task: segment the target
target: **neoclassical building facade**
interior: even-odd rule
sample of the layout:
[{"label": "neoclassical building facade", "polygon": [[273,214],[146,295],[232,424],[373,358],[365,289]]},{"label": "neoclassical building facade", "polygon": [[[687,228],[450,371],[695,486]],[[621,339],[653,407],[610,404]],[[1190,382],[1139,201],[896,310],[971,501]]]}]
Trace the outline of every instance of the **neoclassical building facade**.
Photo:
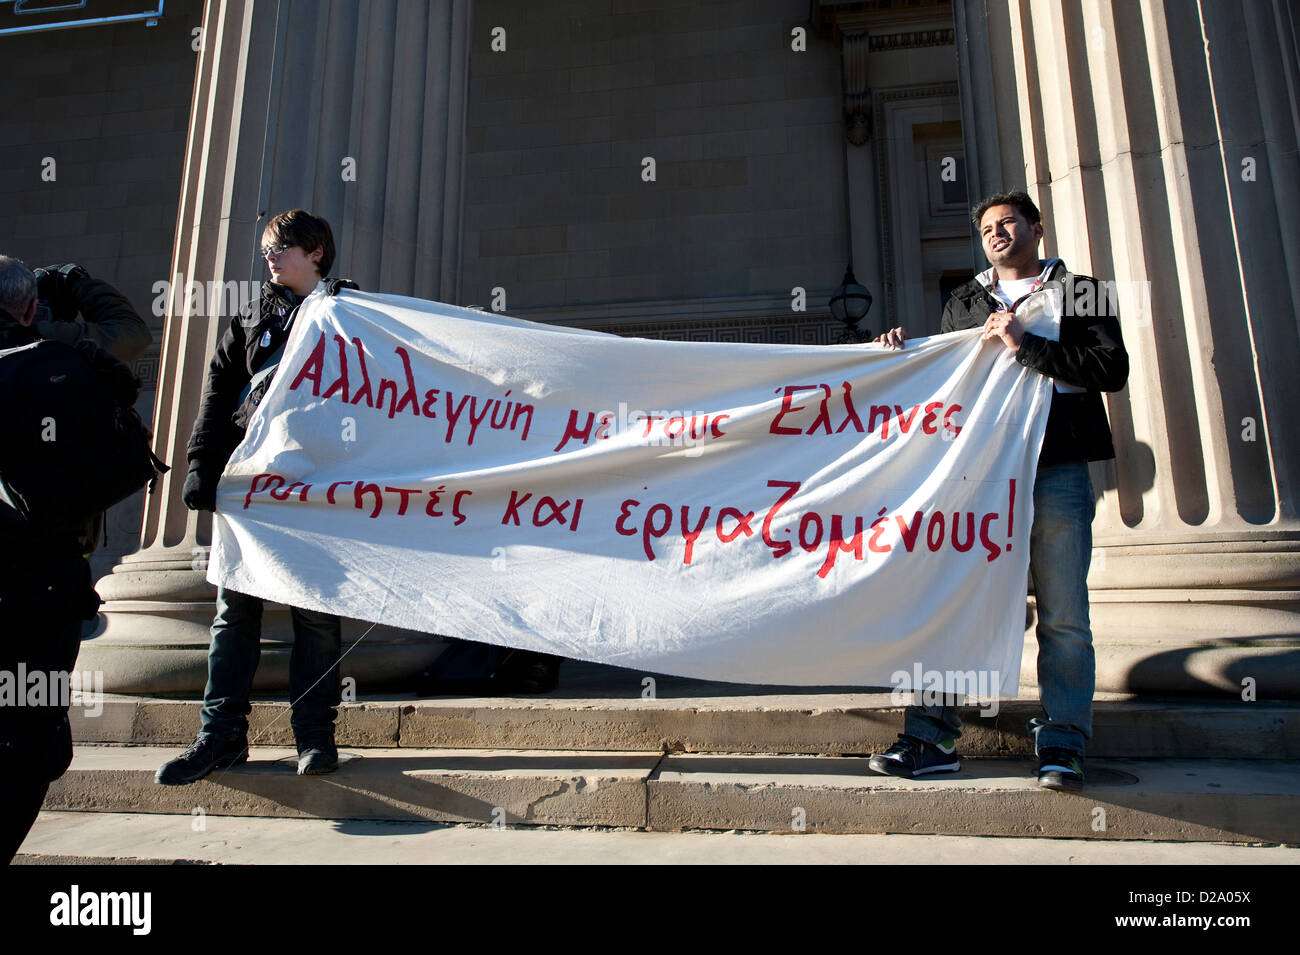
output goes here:
[{"label": "neoclassical building facade", "polygon": [[[1204,5],[1186,0],[756,0],[752,2],[447,0],[308,3],[297,0],[216,0],[189,7],[198,37],[170,255],[158,278],[220,283],[261,279],[256,247],[267,216],[300,205],[335,224],[340,271],[369,289],[504,309],[519,317],[656,338],[832,344],[843,332],[826,305],[848,266],[874,299],[863,330],[903,324],[914,334],[936,333],[946,291],[985,266],[966,214],[970,201],[999,188],[1026,187],[1045,213],[1045,251],[1074,270],[1114,281],[1133,371],[1127,389],[1106,397],[1118,458],[1093,470],[1099,497],[1090,585],[1100,690],[1293,698],[1300,694],[1300,441],[1290,415],[1300,404],[1300,157],[1300,62],[1294,4],[1279,0]],[[106,601],[99,631],[84,644],[82,665],[105,669],[110,690],[188,694],[201,690],[213,594],[203,575],[210,520],[180,505],[181,465],[143,505],[138,549],[123,554],[97,587]],[[174,295],[160,318],[153,413],[159,454],[180,465],[220,320]],[[420,666],[432,650],[427,636],[373,633],[352,660],[359,686]],[[268,627],[266,685],[283,678],[284,619]],[[1034,680],[1032,628],[1022,676]],[[48,36],[16,37],[9,44],[53,44]]]}]

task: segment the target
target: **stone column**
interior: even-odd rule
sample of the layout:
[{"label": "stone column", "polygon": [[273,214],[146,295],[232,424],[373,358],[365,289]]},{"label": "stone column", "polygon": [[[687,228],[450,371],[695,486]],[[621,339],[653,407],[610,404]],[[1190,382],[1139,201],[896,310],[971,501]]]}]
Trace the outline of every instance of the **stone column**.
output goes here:
[{"label": "stone column", "polygon": [[[325,217],[333,226],[339,258],[333,274],[354,278],[362,287],[453,302],[459,299],[462,159],[469,44],[469,0],[337,2],[326,5],[297,0],[208,0],[185,161],[172,271],[177,288],[166,318],[154,422],[156,451],[175,467],[146,503],[140,550],[126,558],[96,585],[105,602],[100,632],[84,644],[78,667],[103,670],[109,692],[196,693],[203,689],[215,589],[204,580],[212,518],[184,509],[185,450],[211,352],[232,310],[206,283],[261,282],[266,272],[256,252],[268,216],[299,205]],[[345,626],[345,640],[366,636],[344,657],[344,674],[354,676],[361,690],[418,668],[437,652],[435,638],[353,623]],[[258,688],[287,687],[287,655],[291,640],[287,610],[268,606]],[[190,281],[204,282],[202,294],[190,294]]]},{"label": "stone column", "polygon": [[[1300,315],[1291,279],[1300,267],[1300,164],[1296,150],[1300,76],[1294,27],[1286,0],[1249,0],[1241,5],[1050,0],[955,0],[966,140],[977,144],[971,196],[1026,185],[1045,215],[1045,254],[1061,256],[1072,270],[1117,281],[1123,331],[1133,367],[1127,389],[1107,398],[1118,460],[1093,472],[1100,493],[1090,587],[1100,689],[1160,693],[1222,691],[1241,696],[1244,682],[1261,699],[1300,696],[1300,523],[1295,492],[1300,456],[1294,420],[1300,398]],[[1033,680],[1034,647],[1029,645],[1024,675]]]}]

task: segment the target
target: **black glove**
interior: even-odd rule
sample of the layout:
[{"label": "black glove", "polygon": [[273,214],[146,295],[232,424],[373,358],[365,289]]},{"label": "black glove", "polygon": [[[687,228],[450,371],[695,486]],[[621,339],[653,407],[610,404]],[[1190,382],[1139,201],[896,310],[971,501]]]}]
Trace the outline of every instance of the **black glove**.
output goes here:
[{"label": "black glove", "polygon": [[182,501],[188,509],[198,511],[215,511],[217,486],[219,482],[220,474],[213,474],[211,470],[200,467],[194,467],[188,473],[182,491]]},{"label": "black glove", "polygon": [[325,284],[325,292],[327,296],[336,296],[341,289],[360,290],[358,285],[351,280],[334,278],[324,280]]}]

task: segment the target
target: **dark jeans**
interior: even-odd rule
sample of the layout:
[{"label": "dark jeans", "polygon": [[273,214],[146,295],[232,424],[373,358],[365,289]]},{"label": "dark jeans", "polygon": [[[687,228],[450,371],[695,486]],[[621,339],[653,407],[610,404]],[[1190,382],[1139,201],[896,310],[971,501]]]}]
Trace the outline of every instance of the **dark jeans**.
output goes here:
[{"label": "dark jeans", "polygon": [[[218,586],[209,659],[209,673],[201,716],[201,732],[222,735],[247,735],[250,706],[249,697],[259,660],[263,599]],[[290,663],[291,725],[299,743],[331,734],[342,691],[338,664],[341,645],[340,619],[334,615],[293,607],[291,611],[294,641]]]}]

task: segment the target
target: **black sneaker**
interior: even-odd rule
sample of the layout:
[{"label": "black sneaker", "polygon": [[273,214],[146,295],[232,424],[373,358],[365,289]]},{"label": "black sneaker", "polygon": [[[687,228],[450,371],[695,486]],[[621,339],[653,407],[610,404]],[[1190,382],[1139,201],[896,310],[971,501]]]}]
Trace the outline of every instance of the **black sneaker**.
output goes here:
[{"label": "black sneaker", "polygon": [[202,779],[215,770],[236,765],[248,761],[248,746],[245,736],[220,736],[201,732],[191,746],[177,757],[166,763],[156,772],[155,781],[162,785],[187,785]]},{"label": "black sneaker", "polygon": [[868,765],[873,771],[883,774],[908,778],[937,772],[955,772],[960,770],[960,760],[956,754],[955,740],[948,740],[941,744],[933,744],[905,735],[900,735],[898,742],[883,754],[872,756]]},{"label": "black sneaker", "polygon": [[331,736],[298,743],[299,757],[297,771],[298,775],[315,775],[331,773],[338,768],[338,752]]},{"label": "black sneaker", "polygon": [[1039,752],[1039,763],[1037,773],[1039,786],[1047,789],[1077,791],[1083,789],[1085,780],[1081,754],[1063,748],[1049,747]]}]

